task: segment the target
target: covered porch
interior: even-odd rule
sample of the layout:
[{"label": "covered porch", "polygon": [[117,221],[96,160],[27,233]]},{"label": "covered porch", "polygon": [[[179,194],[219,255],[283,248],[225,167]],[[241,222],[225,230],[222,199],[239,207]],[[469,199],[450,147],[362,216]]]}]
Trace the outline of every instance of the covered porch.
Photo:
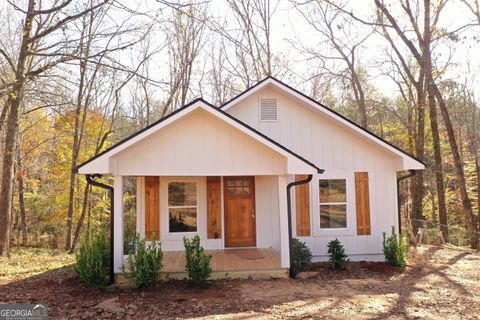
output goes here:
[{"label": "covered porch", "polygon": [[[212,272],[211,279],[237,278],[284,278],[288,277],[288,268],[282,268],[279,255],[271,248],[243,248],[241,249],[207,250],[206,254],[212,256],[211,264]],[[176,279],[180,280],[188,278],[185,268],[186,261],[184,251],[166,251],[163,257],[163,265],[160,276],[163,279]],[[128,268],[128,262],[125,258],[124,263],[125,268]]]},{"label": "covered porch", "polygon": [[[288,183],[293,180],[295,174],[312,174],[321,170],[303,158],[219,110],[201,101],[197,101],[114,146],[79,167],[79,173],[92,175],[97,174],[114,176],[113,195],[114,208],[113,221],[113,272],[120,273],[125,260],[124,239],[124,177],[136,177],[137,218],[136,223],[137,233],[148,241],[160,240],[165,256],[163,273],[174,275],[183,272],[183,238],[198,234],[205,249],[212,252],[214,277],[227,277],[233,273],[272,273],[275,269],[285,273],[290,264],[289,245],[289,227],[286,196]],[[262,257],[252,259],[252,255]]]}]

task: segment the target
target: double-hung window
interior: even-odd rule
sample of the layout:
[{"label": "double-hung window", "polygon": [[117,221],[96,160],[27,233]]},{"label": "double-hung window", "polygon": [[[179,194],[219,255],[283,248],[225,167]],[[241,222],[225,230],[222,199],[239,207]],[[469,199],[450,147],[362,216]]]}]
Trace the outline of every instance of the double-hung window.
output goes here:
[{"label": "double-hung window", "polygon": [[198,199],[197,194],[197,182],[193,181],[174,181],[168,183],[168,201],[169,223],[169,233],[188,232],[197,232],[197,226]]},{"label": "double-hung window", "polygon": [[320,229],[347,228],[347,194],[346,179],[320,179],[319,183]]}]

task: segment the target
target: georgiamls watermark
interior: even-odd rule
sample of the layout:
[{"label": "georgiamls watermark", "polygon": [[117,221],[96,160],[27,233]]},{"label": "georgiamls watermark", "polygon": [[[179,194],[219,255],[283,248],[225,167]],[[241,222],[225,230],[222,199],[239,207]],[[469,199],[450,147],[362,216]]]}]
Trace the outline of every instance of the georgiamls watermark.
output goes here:
[{"label": "georgiamls watermark", "polygon": [[48,319],[48,310],[46,305],[40,304],[0,304],[0,320],[44,320]]}]

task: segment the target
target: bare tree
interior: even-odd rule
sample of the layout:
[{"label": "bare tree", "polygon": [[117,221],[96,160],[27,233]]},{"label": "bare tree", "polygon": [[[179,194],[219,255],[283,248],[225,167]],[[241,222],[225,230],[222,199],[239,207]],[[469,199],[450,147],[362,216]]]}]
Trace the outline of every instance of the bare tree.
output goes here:
[{"label": "bare tree", "polygon": [[167,46],[169,61],[169,86],[167,90],[167,96],[164,103],[166,108],[175,109],[185,105],[191,89],[191,82],[196,60],[197,60],[203,47],[203,43],[205,40],[205,31],[206,27],[204,23],[206,12],[206,5],[195,6],[191,4],[181,10],[172,9],[172,19],[166,23],[164,32],[167,34]]},{"label": "bare tree", "polygon": [[480,4],[479,0],[461,0],[465,5],[477,19],[478,23],[480,23]]},{"label": "bare tree", "polygon": [[408,48],[417,61],[425,69],[425,79],[427,86],[429,108],[433,142],[434,142],[435,168],[437,184],[437,192],[439,204],[439,214],[442,231],[448,235],[447,217],[445,201],[445,190],[443,180],[443,169],[438,128],[436,103],[438,103],[448,136],[448,140],[453,157],[456,174],[459,181],[459,190],[466,219],[466,227],[469,232],[472,247],[478,246],[478,240],[474,239],[474,233],[472,229],[473,223],[473,213],[469,196],[466,187],[466,182],[463,165],[455,135],[444,99],[440,90],[435,82],[431,48],[434,41],[440,39],[443,35],[451,36],[453,32],[447,32],[443,31],[442,34],[434,34],[438,22],[441,14],[448,0],[442,0],[433,7],[429,0],[423,0],[423,34],[421,33],[416,16],[412,10],[409,0],[402,4],[402,8],[407,15],[416,35],[420,49],[416,47],[412,41],[408,38],[404,30],[401,29],[397,21],[381,0],[375,0],[376,6],[385,16],[393,29]]},{"label": "bare tree", "polygon": [[[318,45],[307,47],[301,44],[301,49],[309,56],[308,59],[316,58],[325,61],[323,65],[324,72],[329,75],[341,80],[347,82],[352,91],[357,108],[357,121],[363,128],[368,128],[367,106],[359,61],[359,50],[373,32],[373,30],[369,30],[365,32],[359,32],[359,27],[355,25],[354,19],[341,13],[344,12],[326,2],[324,3],[314,1],[310,1],[305,3],[294,2],[295,7],[309,25],[321,35],[323,39],[321,44],[325,44],[333,50],[331,51],[324,51],[322,47]],[[343,63],[345,67],[338,67],[338,62]]]},{"label": "bare tree", "polygon": [[[6,121],[2,182],[0,197],[0,254],[8,254],[10,234],[9,230],[11,215],[13,184],[13,174],[20,115],[25,104],[25,96],[28,86],[33,84],[47,74],[53,78],[51,72],[71,61],[81,61],[82,68],[89,62],[93,63],[105,54],[111,52],[111,46],[106,50],[96,51],[90,55],[85,53],[83,44],[86,34],[77,34],[74,22],[91,15],[95,15],[111,7],[106,0],[92,0],[80,5],[74,5],[73,0],[54,1],[50,7],[45,7],[47,4],[33,0],[29,0],[25,9],[10,1],[9,4],[21,18],[24,22],[20,31],[18,49],[12,50],[13,54],[3,50],[0,56],[3,61],[8,64],[13,74],[12,80],[3,84],[1,89],[6,92],[7,98],[4,108],[8,110]],[[120,41],[114,45],[118,50],[128,47],[133,43]],[[0,48],[7,47],[2,38],[0,42]],[[67,219],[67,224],[71,223],[71,219]]]},{"label": "bare tree", "polygon": [[[398,86],[405,102],[412,102],[415,113],[415,120],[416,126],[410,130],[409,137],[413,137],[412,145],[415,140],[415,154],[419,159],[423,161],[425,157],[425,107],[426,109],[425,71],[422,64],[417,68],[409,60],[397,45],[390,33],[384,22],[384,17],[380,13],[379,20],[382,34],[390,45],[397,59],[391,59],[391,61],[402,76],[402,83],[409,89],[408,94],[404,93],[402,84]],[[423,209],[424,186],[423,171],[419,171],[413,179],[411,186],[412,204],[412,209],[411,218],[419,220],[424,220],[422,207]],[[416,93],[414,94],[410,88],[412,85]],[[411,118],[409,122],[414,121]],[[410,111],[408,116],[411,117]]]}]

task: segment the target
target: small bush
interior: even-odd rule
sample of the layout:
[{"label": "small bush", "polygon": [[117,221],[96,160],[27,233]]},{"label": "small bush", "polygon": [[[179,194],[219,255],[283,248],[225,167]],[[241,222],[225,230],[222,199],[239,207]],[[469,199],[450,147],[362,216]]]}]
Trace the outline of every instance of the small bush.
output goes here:
[{"label": "small bush", "polygon": [[306,244],[295,238],[292,238],[293,260],[293,273],[296,274],[303,271],[310,270],[312,266],[312,254],[310,250]]},{"label": "small bush", "polygon": [[135,287],[139,288],[151,286],[155,283],[158,278],[162,265],[163,255],[160,244],[156,243],[154,234],[152,242],[147,246],[145,240],[141,238],[137,234],[135,238],[136,246],[136,252],[132,253],[129,253],[128,260],[129,269],[127,273],[124,268],[123,272],[125,276]]},{"label": "small bush", "polygon": [[406,265],[407,259],[407,254],[408,248],[406,244],[402,235],[396,236],[395,229],[392,225],[392,232],[390,236],[386,239],[386,234],[387,233],[383,232],[383,251],[385,258],[385,262],[395,267],[400,269],[404,269]]},{"label": "small bush", "polygon": [[344,247],[338,239],[336,239],[331,241],[328,244],[328,249],[329,261],[331,265],[332,269],[339,270],[345,270],[350,260],[346,256]]},{"label": "small bush", "polygon": [[189,280],[191,280],[195,285],[199,285],[205,283],[211,275],[212,271],[210,263],[212,256],[205,254],[204,249],[200,244],[200,237],[196,235],[190,240],[185,237],[183,239],[185,249],[186,261],[186,270],[188,273]]},{"label": "small bush", "polygon": [[78,253],[76,253],[76,264],[75,269],[80,277],[88,286],[103,287],[108,283],[107,277],[109,272],[109,243],[106,237],[105,230],[102,230],[99,234],[95,235],[92,233],[89,241],[85,240],[82,244]]}]

